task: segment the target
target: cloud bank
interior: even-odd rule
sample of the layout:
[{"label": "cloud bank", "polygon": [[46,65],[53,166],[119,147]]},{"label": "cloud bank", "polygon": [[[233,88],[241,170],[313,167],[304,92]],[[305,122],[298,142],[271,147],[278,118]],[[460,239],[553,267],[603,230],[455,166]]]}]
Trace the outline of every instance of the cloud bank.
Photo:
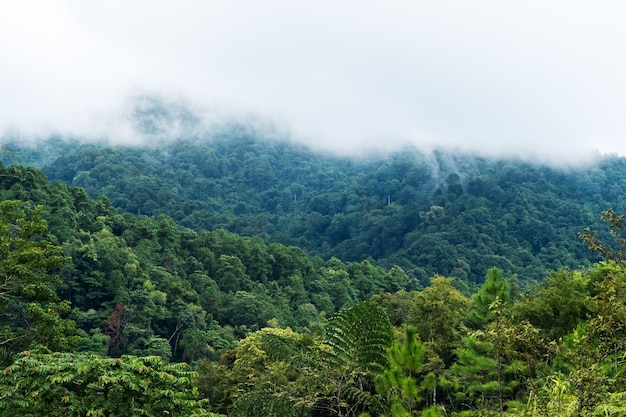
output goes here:
[{"label": "cloud bank", "polygon": [[626,4],[619,1],[591,2],[544,1],[504,2],[493,0],[436,2],[432,1],[291,1],[285,0],[181,1],[113,0],[105,2],[23,0],[0,5],[0,132],[42,136],[51,132],[88,137],[106,136],[132,142],[138,133],[133,125],[130,98],[152,93],[190,106],[210,122],[230,118],[266,120],[289,132],[294,139],[315,147],[345,153],[357,153],[367,149],[393,149],[408,143],[422,148],[445,146],[492,155],[520,156],[574,161],[597,152],[626,155],[626,44]]}]

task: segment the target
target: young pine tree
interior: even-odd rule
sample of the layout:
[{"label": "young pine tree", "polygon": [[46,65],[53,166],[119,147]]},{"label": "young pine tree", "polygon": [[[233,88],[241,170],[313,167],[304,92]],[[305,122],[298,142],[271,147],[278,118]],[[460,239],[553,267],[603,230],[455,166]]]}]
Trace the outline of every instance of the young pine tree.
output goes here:
[{"label": "young pine tree", "polygon": [[421,378],[420,371],[422,367],[425,347],[416,337],[416,329],[410,325],[405,328],[403,342],[398,342],[388,349],[388,359],[389,363],[387,369],[375,378],[376,391],[389,400],[391,417],[434,416],[439,416],[438,408],[434,405],[423,411],[419,411],[420,406],[424,401],[419,392],[425,389],[433,390],[435,382],[435,376],[431,373],[419,384],[417,378]]}]

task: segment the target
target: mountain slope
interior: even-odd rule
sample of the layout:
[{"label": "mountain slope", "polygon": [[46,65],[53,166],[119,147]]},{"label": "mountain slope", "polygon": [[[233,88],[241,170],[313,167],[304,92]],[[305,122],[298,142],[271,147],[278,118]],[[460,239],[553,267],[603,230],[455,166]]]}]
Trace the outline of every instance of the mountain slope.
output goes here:
[{"label": "mountain slope", "polygon": [[520,282],[541,280],[549,271],[564,267],[577,267],[595,260],[576,236],[586,226],[603,227],[596,223],[598,215],[609,206],[620,212],[626,210],[623,187],[626,182],[626,162],[623,158],[605,157],[592,166],[566,170],[515,160],[494,160],[476,156],[438,151],[426,153],[411,149],[389,155],[358,159],[344,158],[320,154],[295,144],[258,138],[253,130],[235,126],[221,131],[208,139],[191,138],[163,143],[156,147],[133,147],[90,145],[60,141],[44,142],[47,152],[39,155],[36,149],[24,150],[8,145],[14,161],[44,161],[43,169],[50,179],[84,187],[93,198],[105,194],[120,211],[150,215],[167,214],[180,224],[196,230],[224,229],[244,235],[261,237],[266,241],[299,246],[326,259],[335,256],[345,261],[358,261],[368,258],[386,267],[400,265],[424,285],[434,273],[457,277],[471,284],[480,283],[487,269],[495,265],[509,274],[518,274]]}]

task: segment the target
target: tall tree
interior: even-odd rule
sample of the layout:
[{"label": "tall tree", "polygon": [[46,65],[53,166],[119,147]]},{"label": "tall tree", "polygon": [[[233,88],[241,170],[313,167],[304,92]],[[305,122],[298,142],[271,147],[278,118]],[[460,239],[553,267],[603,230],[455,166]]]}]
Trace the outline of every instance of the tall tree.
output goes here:
[{"label": "tall tree", "polygon": [[595,283],[594,294],[589,303],[590,318],[581,324],[565,338],[561,349],[562,355],[556,362],[555,369],[568,372],[567,379],[578,399],[579,412],[589,412],[604,401],[608,395],[626,392],[626,301],[626,293],[625,288],[626,272],[622,266],[614,263],[602,263],[595,268],[605,278]]},{"label": "tall tree", "polygon": [[517,320],[526,320],[538,328],[542,329],[544,335],[551,340],[557,340],[573,331],[577,325],[585,320],[590,312],[588,308],[590,296],[590,292],[588,287],[589,277],[585,277],[581,271],[559,270],[551,275],[538,287],[532,288],[523,294],[520,299],[513,307]]},{"label": "tall tree", "polygon": [[[422,387],[430,388],[436,384],[435,374],[430,373],[421,383],[417,380],[422,378],[421,373],[425,348],[423,344],[416,339],[416,329],[410,325],[404,328],[404,338],[402,342],[397,342],[388,349],[388,365],[384,372],[376,377],[376,390],[388,400],[392,417],[407,417],[423,415],[419,408],[423,401],[419,393]],[[435,416],[439,415],[439,409],[434,405],[428,408],[430,415]]]},{"label": "tall tree", "polygon": [[31,209],[20,201],[10,200],[0,202],[0,345],[3,349],[0,353],[0,361],[4,361],[17,351],[41,345],[57,350],[69,349],[76,340],[73,322],[62,319],[61,315],[69,310],[69,302],[59,302],[53,287],[60,282],[59,277],[53,272],[69,260],[62,253],[62,249],[40,238],[47,230],[47,222],[39,217],[43,208],[39,206]]},{"label": "tall tree", "polygon": [[507,336],[511,323],[509,319],[510,309],[508,304],[510,296],[510,287],[508,281],[504,279],[500,270],[496,268],[491,268],[486,276],[485,282],[478,292],[471,297],[473,305],[468,314],[468,318],[478,329],[471,333],[463,339],[464,349],[459,349],[457,362],[450,368],[451,376],[448,381],[444,381],[444,385],[456,391],[456,395],[461,399],[467,398],[474,402],[474,407],[479,407],[483,409],[490,406],[490,399],[494,397],[497,401],[500,415],[504,413],[505,395],[511,392],[518,383],[511,379],[505,379],[505,375],[510,375],[512,371],[511,363],[505,363],[505,351],[507,347]]},{"label": "tall tree", "polygon": [[437,275],[431,278],[431,285],[415,295],[409,309],[408,323],[415,326],[420,339],[432,349],[446,366],[450,366],[454,358],[454,350],[460,347],[462,336],[461,329],[462,323],[466,317],[468,308],[470,304],[468,299],[458,290],[453,285],[452,280]]},{"label": "tall tree", "polygon": [[286,397],[291,400],[291,412],[309,412],[320,415],[331,415],[343,417],[355,417],[367,410],[382,411],[380,402],[375,392],[374,378],[386,368],[387,362],[386,352],[393,340],[393,329],[385,312],[380,306],[372,302],[361,302],[348,309],[343,309],[332,317],[326,325],[324,337],[308,346],[302,346],[275,332],[264,331],[262,352],[276,362],[290,364],[298,377],[293,381],[282,386],[275,386],[270,390],[257,391],[258,386],[247,395],[243,405],[250,404],[251,398],[257,398],[259,402],[273,404],[265,409],[279,414],[267,414],[274,416],[285,415],[284,409]]},{"label": "tall tree", "polygon": [[[510,299],[511,290],[509,282],[503,278],[502,270],[494,267],[487,271],[484,284],[477,293],[473,295],[471,299],[473,304],[468,314],[470,321],[479,327],[495,319],[497,320],[499,315],[504,311],[501,307],[506,307]],[[499,307],[493,303],[500,304]]]},{"label": "tall tree", "polygon": [[314,407],[345,417],[356,416],[366,409],[376,407],[374,376],[383,371],[387,363],[386,351],[393,341],[393,329],[384,310],[376,304],[368,301],[359,303],[348,309],[341,310],[329,320],[319,352],[317,378],[323,390],[321,396]]}]

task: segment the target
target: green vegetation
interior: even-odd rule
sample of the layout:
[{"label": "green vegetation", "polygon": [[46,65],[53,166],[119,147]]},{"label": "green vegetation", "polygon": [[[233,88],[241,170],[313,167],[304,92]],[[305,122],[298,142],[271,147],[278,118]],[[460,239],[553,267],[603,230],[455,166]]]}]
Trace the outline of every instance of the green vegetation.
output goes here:
[{"label": "green vegetation", "polygon": [[15,362],[0,374],[0,408],[3,414],[26,416],[152,416],[160,415],[181,416],[207,416],[208,412],[202,408],[204,401],[197,401],[193,382],[194,373],[186,370],[186,364],[165,364],[161,357],[151,356],[141,358],[126,356],[119,358],[104,358],[95,354],[49,353],[36,353],[25,351],[19,355]]},{"label": "green vegetation", "polygon": [[[246,132],[227,131],[222,139],[173,142],[158,149],[107,148],[48,141],[46,158],[33,149],[4,148],[4,157],[45,164],[47,173],[66,182],[50,182],[41,170],[15,165],[0,167],[0,415],[135,416],[142,415],[325,416],[618,416],[626,414],[626,299],[623,232],[621,159],[611,157],[584,171],[565,172],[532,165],[434,153],[431,158],[413,151],[367,162],[323,158],[285,143],[265,143],[245,139]],[[610,201],[614,208],[597,217]]]},{"label": "green vegetation", "polygon": [[63,256],[60,248],[44,240],[31,240],[46,230],[46,222],[40,218],[42,207],[38,206],[26,214],[21,201],[0,201],[0,314],[2,318],[0,325],[0,363],[5,363],[15,353],[34,345],[39,345],[59,350],[69,349],[76,339],[73,335],[75,329],[72,322],[62,319],[61,315],[69,311],[70,305],[67,300],[60,301],[52,286],[60,282],[59,277],[51,272],[70,259]]},{"label": "green vegetation", "polygon": [[[0,167],[4,213],[1,240],[4,255],[0,265],[4,278],[5,349],[27,336],[10,334],[13,325],[22,333],[39,322],[27,318],[19,319],[18,314],[37,314],[42,326],[60,337],[63,333],[52,321],[52,312],[73,320],[81,338],[75,348],[78,352],[88,350],[110,355],[157,355],[176,361],[191,361],[204,357],[216,358],[250,332],[269,325],[288,327],[298,330],[308,328],[344,307],[369,298],[382,291],[393,292],[408,285],[408,276],[399,268],[384,269],[367,261],[345,264],[335,258],[325,261],[317,257],[310,257],[301,249],[276,243],[268,245],[258,237],[242,237],[224,230],[196,232],[176,225],[171,218],[161,215],[155,218],[117,213],[106,198],[91,200],[81,188],[48,182],[40,172],[26,167]],[[43,301],[43,309],[35,307],[32,301]],[[26,213],[31,213],[32,220],[26,220]]]},{"label": "green vegetation", "polygon": [[118,211],[154,217],[164,213],[180,225],[199,231],[223,229],[243,236],[260,237],[266,242],[300,247],[309,254],[327,260],[333,257],[349,263],[367,259],[387,269],[397,264],[410,274],[413,289],[427,286],[433,274],[459,278],[475,290],[481,283],[486,270],[496,265],[507,276],[518,275],[521,284],[539,281],[556,269],[586,267],[601,259],[588,251],[577,236],[586,226],[602,232],[606,229],[596,218],[609,206],[618,213],[626,212],[626,200],[622,191],[626,178],[626,159],[606,156],[592,165],[566,169],[553,168],[515,160],[494,160],[467,154],[436,151],[425,153],[411,148],[391,155],[354,159],[319,154],[286,141],[261,139],[262,135],[247,127],[230,126],[203,138],[186,138],[149,147],[108,146],[55,139],[42,142],[32,149],[6,144],[2,156],[5,163],[32,163],[43,170],[49,178],[84,188],[93,199],[104,195]]}]

